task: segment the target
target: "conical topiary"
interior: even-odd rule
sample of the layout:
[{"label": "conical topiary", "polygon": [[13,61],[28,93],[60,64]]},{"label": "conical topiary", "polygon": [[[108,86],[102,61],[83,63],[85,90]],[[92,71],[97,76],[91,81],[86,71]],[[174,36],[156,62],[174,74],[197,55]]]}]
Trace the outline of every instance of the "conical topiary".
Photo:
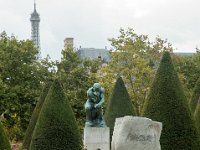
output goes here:
[{"label": "conical topiary", "polygon": [[30,150],[56,150],[60,149],[67,150],[81,150],[81,138],[79,134],[78,128],[72,109],[58,80],[55,80],[50,89],[43,104],[39,117],[36,124],[31,142],[30,146]]},{"label": "conical topiary", "polygon": [[199,99],[200,97],[200,78],[199,78],[196,83],[195,85],[191,99],[189,103],[191,111],[193,112],[191,113],[194,113]]},{"label": "conical topiary", "polygon": [[8,139],[5,133],[2,125],[0,121],[0,150],[11,150],[11,147]]},{"label": "conical topiary", "polygon": [[191,113],[189,109],[188,104],[176,72],[175,72],[169,52],[164,52],[160,65],[158,69],[148,97],[144,105],[143,116],[147,117],[153,120],[158,121],[163,123],[163,128],[160,141],[162,150],[199,150],[199,140],[197,130],[193,121]]},{"label": "conical topiary", "polygon": [[118,77],[115,85],[111,96],[106,109],[105,116],[105,120],[107,125],[110,129],[111,138],[112,138],[113,130],[114,130],[115,120],[117,118],[126,116],[131,115],[135,115],[133,106],[126,88],[123,81],[121,77]]},{"label": "conical topiary", "polygon": [[196,126],[199,134],[200,136],[200,97],[199,100],[197,104],[196,109],[194,113],[194,115]]},{"label": "conical topiary", "polygon": [[52,83],[53,82],[48,82],[48,83],[44,85],[43,89],[38,101],[34,110],[31,117],[28,127],[26,131],[25,136],[23,143],[22,149],[29,149],[29,148],[31,141],[33,133],[38,117],[43,104],[45,99],[47,95],[49,90]]}]

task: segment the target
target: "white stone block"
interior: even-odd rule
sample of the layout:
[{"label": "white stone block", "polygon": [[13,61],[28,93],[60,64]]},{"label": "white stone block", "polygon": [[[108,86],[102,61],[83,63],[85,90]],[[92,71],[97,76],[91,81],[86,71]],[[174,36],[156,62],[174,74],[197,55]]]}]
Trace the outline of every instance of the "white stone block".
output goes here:
[{"label": "white stone block", "polygon": [[84,149],[87,150],[110,150],[110,132],[108,127],[96,128],[98,127],[85,127],[84,130]]},{"label": "white stone block", "polygon": [[150,119],[142,117],[124,116],[126,117],[118,118],[116,120],[114,130],[112,138],[112,145],[111,143],[112,150],[159,150],[161,149],[159,139],[160,141],[160,137],[162,128],[162,123],[154,121]]}]

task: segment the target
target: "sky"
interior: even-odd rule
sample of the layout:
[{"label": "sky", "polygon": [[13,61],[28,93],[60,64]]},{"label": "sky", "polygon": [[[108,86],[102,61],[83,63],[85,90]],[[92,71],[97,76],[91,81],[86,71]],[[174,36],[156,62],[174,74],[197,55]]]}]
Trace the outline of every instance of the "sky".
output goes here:
[{"label": "sky", "polygon": [[[169,41],[178,52],[195,52],[195,48],[199,46],[200,47],[200,0],[36,0],[36,8],[41,17],[40,26],[41,55],[44,59],[48,54],[52,60],[60,60],[61,56],[61,51],[64,45],[64,39],[67,37],[74,37],[74,45],[77,49],[78,47],[91,48],[100,48],[111,47],[108,38],[116,38],[119,34],[119,29],[122,28],[126,29],[129,27],[134,29],[137,34],[148,35],[152,41],[158,36]],[[30,15],[33,11],[34,7],[34,0],[0,0],[0,32],[5,31],[10,37],[13,33],[19,40],[26,39],[30,39],[31,33]]]}]

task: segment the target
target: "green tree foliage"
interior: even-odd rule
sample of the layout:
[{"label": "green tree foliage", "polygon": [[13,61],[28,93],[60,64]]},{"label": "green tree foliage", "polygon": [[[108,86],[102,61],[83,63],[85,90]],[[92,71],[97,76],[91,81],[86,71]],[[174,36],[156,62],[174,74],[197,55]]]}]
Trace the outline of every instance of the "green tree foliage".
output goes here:
[{"label": "green tree foliage", "polygon": [[171,56],[173,57],[172,58],[174,62],[174,66],[176,71],[177,71],[179,78],[183,86],[184,92],[187,98],[187,100],[191,99],[191,92],[193,87],[192,83],[193,84],[192,79],[194,76],[192,78],[191,74],[193,74],[195,72],[193,67],[192,56],[180,56],[175,54]]},{"label": "green tree foliage", "polygon": [[38,50],[36,50],[31,40],[17,40],[14,36],[8,37],[5,32],[0,34],[0,96],[0,113],[4,117],[3,122],[7,131],[8,129],[10,139],[14,139],[18,140],[22,139],[24,130],[26,129],[33,109],[35,107],[36,101],[39,96],[41,89],[41,85],[49,78],[51,78],[53,71],[49,69],[52,67],[52,63],[49,62],[48,58],[43,60],[38,60],[37,58],[38,54]]},{"label": "green tree foliage", "polygon": [[0,150],[11,150],[11,147],[8,139],[5,133],[2,125],[0,121]]},{"label": "green tree foliage", "polygon": [[110,127],[110,133],[112,138],[112,136],[113,132],[115,123],[115,119],[121,117],[123,117],[129,115],[135,115],[134,109],[128,93],[123,81],[121,77],[118,77],[108,104],[107,109],[106,107],[105,119],[107,126]]},{"label": "green tree foliage", "polygon": [[178,74],[183,86],[184,90],[185,93],[189,101],[191,99],[195,85],[199,77],[200,71],[200,51],[197,50],[197,52],[191,56],[180,56],[174,55],[175,69],[177,70]]},{"label": "green tree foliage", "polygon": [[136,115],[140,115],[140,113],[143,107],[143,104],[146,98],[149,91],[152,80],[155,74],[155,71],[158,65],[160,56],[160,52],[164,50],[172,50],[171,45],[167,41],[163,40],[158,37],[156,38],[155,42],[150,42],[148,36],[144,35],[138,35],[131,29],[126,30],[120,29],[120,37],[110,39],[111,44],[113,47],[113,52],[111,53],[112,57],[111,61],[107,67],[102,68],[99,72],[99,79],[106,89],[108,89],[108,93],[111,93],[110,89],[114,86],[113,82],[117,74],[123,76],[124,81],[127,86],[127,89],[132,100],[135,108]]},{"label": "green tree foliage", "polygon": [[52,83],[50,82],[48,82],[43,88],[42,92],[37,103],[35,108],[32,114],[28,127],[26,131],[23,143],[23,145],[22,149],[28,149],[30,145],[33,133],[37,120],[39,116],[39,114],[43,105],[45,99],[47,95],[49,90]]},{"label": "green tree foliage", "polygon": [[196,109],[194,113],[195,122],[198,130],[199,136],[200,134],[200,97],[199,100],[197,104]]},{"label": "green tree foliage", "polygon": [[189,62],[189,65],[184,65],[188,68],[185,69],[186,74],[185,72],[188,82],[188,88],[192,90],[190,91],[193,91],[193,87],[194,88],[197,81],[199,77],[200,73],[200,50],[197,49],[196,53],[192,56]]},{"label": "green tree foliage", "polygon": [[162,134],[160,139],[162,150],[178,150],[182,149],[191,150],[199,150],[199,139],[195,125],[190,111],[178,77],[173,65],[171,59],[169,52],[164,52],[160,65],[158,69],[153,83],[149,94],[144,106],[143,116],[150,118],[153,120],[163,122],[163,127]]},{"label": "green tree foliage", "polygon": [[63,55],[60,63],[58,63],[58,70],[57,75],[60,80],[62,83],[66,94],[69,100],[74,112],[78,122],[79,127],[83,127],[84,126],[85,118],[85,111],[83,106],[87,99],[86,91],[87,91],[89,87],[93,85],[93,83],[97,82],[95,75],[96,71],[98,70],[99,64],[100,64],[98,60],[81,60],[77,52],[72,49],[66,49],[62,51],[62,55]]},{"label": "green tree foliage", "polygon": [[193,91],[193,93],[189,104],[191,109],[192,113],[194,113],[197,106],[197,104],[200,98],[200,77],[197,81]]},{"label": "green tree foliage", "polygon": [[81,150],[81,140],[78,129],[72,109],[58,80],[55,80],[49,91],[47,96],[44,102],[37,122],[34,131],[33,136],[30,147],[31,150],[55,150],[59,149],[76,150]]}]

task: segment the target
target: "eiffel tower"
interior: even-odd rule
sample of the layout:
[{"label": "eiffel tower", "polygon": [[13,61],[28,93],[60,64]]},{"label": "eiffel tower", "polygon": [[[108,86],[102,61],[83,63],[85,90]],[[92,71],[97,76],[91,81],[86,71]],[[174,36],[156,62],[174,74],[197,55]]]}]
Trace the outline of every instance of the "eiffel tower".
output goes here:
[{"label": "eiffel tower", "polygon": [[35,46],[39,51],[40,54],[40,38],[39,29],[40,17],[37,11],[36,10],[36,4],[35,0],[34,1],[34,11],[35,12],[31,13],[31,19],[30,17],[31,25],[31,40],[34,42]]}]

